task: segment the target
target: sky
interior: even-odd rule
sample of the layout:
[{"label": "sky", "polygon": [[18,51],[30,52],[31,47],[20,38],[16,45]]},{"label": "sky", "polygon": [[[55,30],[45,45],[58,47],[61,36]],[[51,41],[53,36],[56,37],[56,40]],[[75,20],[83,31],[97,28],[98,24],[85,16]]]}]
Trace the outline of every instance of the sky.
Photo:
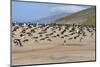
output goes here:
[{"label": "sky", "polygon": [[[46,3],[41,3],[37,2],[39,3],[33,2],[24,2],[16,1],[12,1],[12,21],[21,22],[21,23],[24,22],[22,23],[27,22],[25,23],[30,22],[36,22],[43,23],[44,21],[48,22],[47,21],[51,19],[53,20],[54,18],[58,18],[72,14],[85,9],[89,8],[91,6],[88,6],[84,5],[86,6],[80,5],[75,5],[65,4],[67,5],[63,4],[52,4],[48,3],[50,4]],[[39,22],[42,21],[43,21],[43,22]]]}]

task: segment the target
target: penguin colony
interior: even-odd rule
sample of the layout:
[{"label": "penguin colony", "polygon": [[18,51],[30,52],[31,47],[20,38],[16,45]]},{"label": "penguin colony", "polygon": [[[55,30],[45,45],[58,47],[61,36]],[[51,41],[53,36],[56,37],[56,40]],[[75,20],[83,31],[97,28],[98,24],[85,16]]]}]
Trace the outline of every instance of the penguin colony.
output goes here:
[{"label": "penguin colony", "polygon": [[[54,24],[56,23],[52,24],[33,24],[17,23],[19,24],[15,23],[12,23],[12,28],[11,33],[12,41],[14,44],[15,45],[21,47],[23,47],[25,42],[29,42],[30,41],[29,37],[30,38],[35,42],[40,43],[38,42],[43,41],[45,40],[49,42],[50,42],[54,41],[51,39],[56,38],[61,38],[59,39],[63,40],[63,45],[67,46],[65,45],[67,45],[67,41],[70,40],[80,39],[79,40],[81,43],[83,39],[84,41],[84,38],[88,36],[92,38],[96,37],[95,36],[95,32],[96,28],[95,30],[96,27],[93,25],[84,25],[80,24],[82,25],[76,24]],[[87,35],[88,32],[90,35]],[[50,31],[52,32],[47,32]]]}]

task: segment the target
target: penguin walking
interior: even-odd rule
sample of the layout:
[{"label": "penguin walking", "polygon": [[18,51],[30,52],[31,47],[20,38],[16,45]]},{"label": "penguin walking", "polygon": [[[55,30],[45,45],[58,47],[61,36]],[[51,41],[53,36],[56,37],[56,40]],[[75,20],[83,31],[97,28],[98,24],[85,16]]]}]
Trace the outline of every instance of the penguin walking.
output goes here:
[{"label": "penguin walking", "polygon": [[20,39],[15,39],[13,40],[16,45],[19,46],[23,46]]}]

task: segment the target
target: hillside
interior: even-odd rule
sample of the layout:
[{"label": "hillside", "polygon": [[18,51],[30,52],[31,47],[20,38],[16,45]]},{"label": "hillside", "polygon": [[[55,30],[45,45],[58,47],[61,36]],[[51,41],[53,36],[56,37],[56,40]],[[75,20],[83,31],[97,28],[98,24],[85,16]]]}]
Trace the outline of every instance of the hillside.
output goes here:
[{"label": "hillside", "polygon": [[95,12],[96,14],[95,10],[96,12],[95,7],[90,7],[92,8],[89,8],[85,10],[78,12],[68,16],[66,16],[56,20],[54,23],[61,24],[67,24],[65,23],[72,24],[74,23],[79,24],[87,24],[91,25],[91,24],[95,25],[96,17],[95,19],[96,15]]}]

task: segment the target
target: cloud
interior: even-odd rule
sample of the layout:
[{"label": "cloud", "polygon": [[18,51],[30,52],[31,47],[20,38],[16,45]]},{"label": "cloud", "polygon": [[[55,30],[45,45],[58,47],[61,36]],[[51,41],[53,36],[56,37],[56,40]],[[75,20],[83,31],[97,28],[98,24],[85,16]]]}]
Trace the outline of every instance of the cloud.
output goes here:
[{"label": "cloud", "polygon": [[86,9],[90,7],[91,6],[84,6],[72,5],[63,5],[59,6],[53,7],[49,10],[52,12],[60,12],[69,13],[73,13]]}]

